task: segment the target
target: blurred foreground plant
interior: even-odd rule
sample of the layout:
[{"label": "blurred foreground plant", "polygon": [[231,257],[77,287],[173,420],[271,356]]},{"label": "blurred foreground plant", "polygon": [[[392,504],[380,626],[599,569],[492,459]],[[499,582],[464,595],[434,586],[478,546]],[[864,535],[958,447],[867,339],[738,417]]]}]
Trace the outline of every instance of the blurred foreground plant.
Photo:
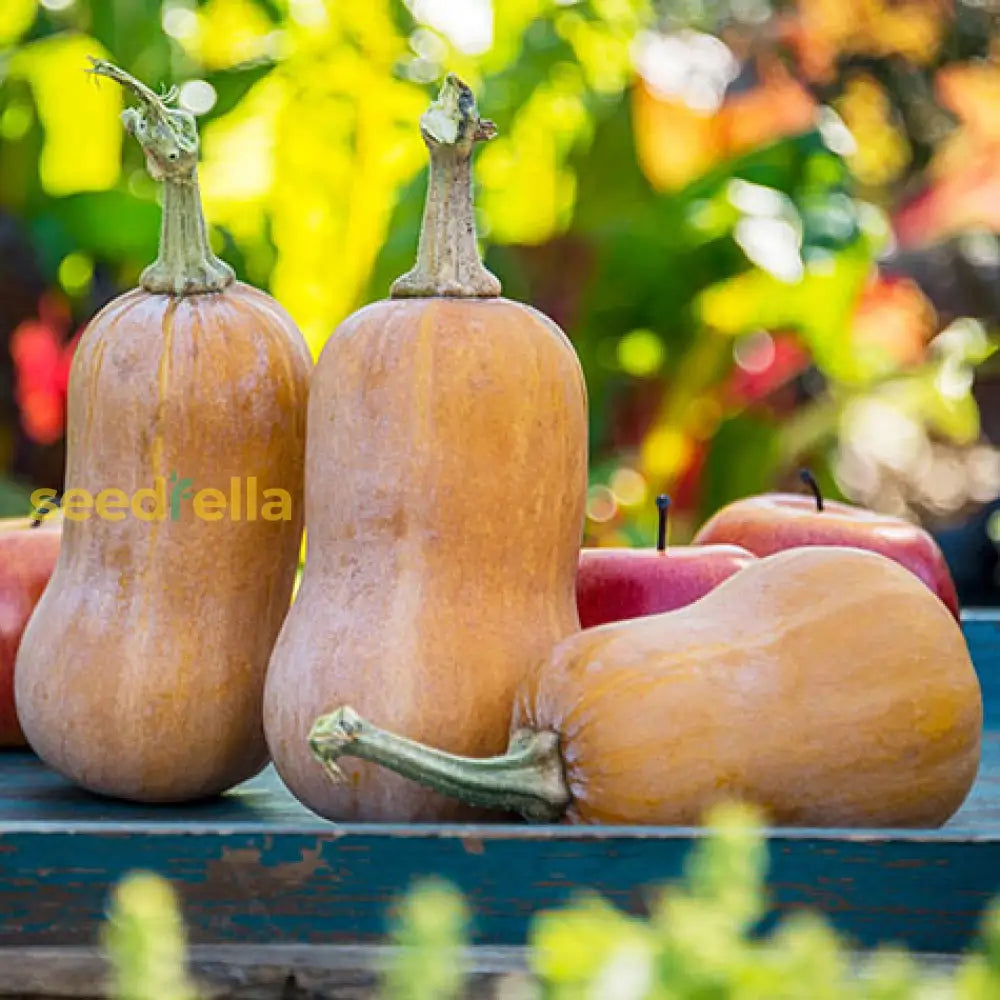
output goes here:
[{"label": "blurred foreground plant", "polygon": [[457,1000],[464,992],[463,950],[467,943],[468,910],[461,894],[449,884],[433,879],[419,882],[396,908],[392,941],[399,947],[398,956],[386,972],[383,991],[386,996],[400,1000]]},{"label": "blurred foreground plant", "polygon": [[[587,894],[565,908],[536,915],[531,930],[529,963],[538,983],[536,995],[551,1000],[667,1000],[843,1000],[985,1000],[1000,997],[1000,907],[991,908],[983,923],[983,948],[965,957],[951,978],[925,971],[904,951],[879,950],[861,959],[860,967],[844,942],[821,915],[799,912],[781,922],[772,933],[761,937],[755,932],[768,907],[765,890],[767,851],[756,812],[740,806],[724,806],[709,815],[710,834],[690,854],[682,882],[660,893],[647,920],[624,914],[599,897]],[[439,928],[444,913],[455,906],[455,896],[437,893],[409,897],[396,938],[430,955],[440,947],[440,939],[421,928]],[[421,960],[403,952],[385,983],[384,1000],[421,1000],[428,996],[456,996],[423,992],[413,976]],[[452,936],[447,944],[452,955],[459,942]]]},{"label": "blurred foreground plant", "polygon": [[114,890],[102,938],[112,966],[112,995],[118,1000],[196,1000],[197,991],[188,977],[186,966],[186,935],[175,895],[168,882],[155,874],[136,872],[127,876]]}]

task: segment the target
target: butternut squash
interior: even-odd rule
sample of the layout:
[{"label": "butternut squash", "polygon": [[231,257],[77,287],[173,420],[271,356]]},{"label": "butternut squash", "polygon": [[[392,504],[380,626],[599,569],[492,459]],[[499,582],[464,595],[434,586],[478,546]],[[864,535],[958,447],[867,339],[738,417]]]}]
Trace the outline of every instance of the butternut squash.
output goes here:
[{"label": "butternut squash", "polygon": [[813,547],[785,551],[750,564],[700,600],[679,610],[585,630],[561,642],[528,680],[517,698],[508,754],[487,761],[458,758],[381,731],[348,707],[318,720],[309,739],[315,755],[338,780],[338,759],[355,756],[374,761],[429,787],[483,807],[518,811],[531,820],[627,824],[694,824],[720,798],[752,801],[777,825],[933,827],[942,824],[959,808],[975,779],[979,762],[983,712],[981,691],[959,626],[936,596],[911,572],[879,554],[846,548]]},{"label": "butternut squash", "polygon": [[469,167],[473,144],[493,135],[493,124],[479,119],[471,90],[451,76],[420,123],[431,158],[429,187],[416,267],[393,285],[391,300],[374,303],[347,319],[328,340],[312,376],[307,427],[306,494],[307,554],[301,585],[272,656],[265,693],[265,730],[275,766],[293,793],[316,812],[337,820],[423,820],[456,818],[469,812],[380,768],[356,762],[345,785],[331,786],[312,760],[306,740],[315,717],[347,701],[414,738],[438,741],[454,753],[490,755],[506,744],[514,693],[525,672],[559,640],[579,628],[574,592],[586,490],[587,432],[585,387],[578,359],[566,336],[540,312],[500,297],[498,280],[483,267],[476,248]]},{"label": "butternut squash", "polygon": [[198,142],[194,120],[115,67],[96,61],[94,71],[129,88],[141,107],[124,112],[123,121],[144,148],[151,173],[165,185],[160,257],[142,276],[142,286],[110,302],[89,324],[74,356],[69,385],[64,540],[54,574],[25,632],[18,655],[15,682],[17,710],[29,743],[47,764],[87,789],[107,795],[154,803],[209,797],[257,773],[267,761],[262,722],[262,694],[267,660],[289,603],[300,543],[308,350],[292,320],[270,296],[234,280],[232,270],[210,251],[195,178]]}]

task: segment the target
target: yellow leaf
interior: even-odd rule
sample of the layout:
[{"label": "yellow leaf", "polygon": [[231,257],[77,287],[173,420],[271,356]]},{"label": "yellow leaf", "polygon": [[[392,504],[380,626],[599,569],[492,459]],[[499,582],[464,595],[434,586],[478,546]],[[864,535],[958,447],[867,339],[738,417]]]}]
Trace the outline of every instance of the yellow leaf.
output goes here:
[{"label": "yellow leaf", "polygon": [[848,80],[842,96],[836,103],[836,107],[856,142],[856,151],[847,157],[851,170],[863,183],[875,185],[886,184],[898,177],[910,162],[911,150],[905,134],[894,124],[892,108],[887,94],[875,78],[866,74],[856,74]]},{"label": "yellow leaf", "polygon": [[63,33],[32,42],[21,48],[10,60],[10,75],[27,80],[32,89],[45,135],[39,166],[39,175],[43,189],[51,196],[58,197],[84,191],[104,190],[114,186],[119,178],[123,129],[118,118],[122,108],[121,88],[116,84],[99,84],[95,78],[86,74],[88,56],[107,58],[108,54],[96,40],[81,34]]},{"label": "yellow leaf", "polygon": [[571,8],[558,16],[555,22],[557,32],[570,43],[591,87],[599,93],[619,94],[631,80],[633,73],[632,51],[637,34],[651,19],[649,5],[645,0],[595,0],[593,5],[598,18],[587,18]]},{"label": "yellow leaf", "polygon": [[482,64],[484,71],[492,73],[498,72],[514,61],[521,49],[525,32],[534,21],[542,16],[548,4],[543,0],[503,0],[503,3],[493,3],[494,36],[492,49],[483,55]]},{"label": "yellow leaf", "polygon": [[37,0],[4,0],[0,10],[0,48],[13,44],[32,26],[37,12]]},{"label": "yellow leaf", "polygon": [[276,133],[279,118],[289,97],[288,80],[276,73],[271,73],[251,87],[232,111],[208,124],[202,131],[202,162],[200,166],[200,185],[207,215],[213,224],[224,226],[240,244],[245,240],[248,246],[259,240],[264,226],[262,206],[273,188]]},{"label": "yellow leaf", "polygon": [[539,244],[565,228],[571,220],[576,197],[576,176],[565,164],[569,153],[578,143],[590,138],[591,124],[584,100],[584,84],[579,70],[574,67],[561,67],[554,71],[549,80],[539,85],[518,112],[510,129],[487,145],[479,155],[477,175],[481,188],[479,203],[490,239],[500,243]]},{"label": "yellow leaf", "polygon": [[668,425],[660,425],[653,428],[646,436],[641,446],[640,461],[642,470],[648,479],[655,481],[672,481],[684,470],[692,455],[693,445],[685,433],[676,427]]},{"label": "yellow leaf", "polygon": [[274,141],[274,179],[268,202],[271,218],[271,235],[279,256],[272,277],[272,293],[286,306],[301,327],[314,354],[318,353],[338,322],[358,306],[375,259],[385,239],[398,190],[427,162],[417,123],[429,100],[425,89],[395,77],[392,70],[406,50],[406,41],[393,26],[387,0],[359,5],[328,5],[326,29],[295,34],[293,54],[281,68],[289,94],[277,118]]},{"label": "yellow leaf", "polygon": [[197,13],[197,29],[183,40],[186,48],[198,57],[207,69],[224,69],[268,55],[272,48],[275,26],[258,5],[250,0],[210,0]]}]

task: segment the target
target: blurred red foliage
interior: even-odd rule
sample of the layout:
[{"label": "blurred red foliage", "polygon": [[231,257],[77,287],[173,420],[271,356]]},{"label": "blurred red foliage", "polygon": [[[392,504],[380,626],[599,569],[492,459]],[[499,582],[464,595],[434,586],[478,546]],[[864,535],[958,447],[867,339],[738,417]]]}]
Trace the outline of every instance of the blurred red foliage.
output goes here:
[{"label": "blurred red foliage", "polygon": [[923,189],[900,206],[892,219],[900,247],[907,248],[939,241],[967,229],[983,228],[1000,233],[1000,67],[993,63],[945,65],[934,77],[937,100],[959,119],[959,127],[937,151],[931,165],[929,182]]},{"label": "blurred red foliage", "polygon": [[20,411],[21,426],[31,440],[41,445],[50,445],[59,441],[64,432],[69,371],[75,347],[82,330],[78,330],[67,343],[66,334],[71,319],[62,300],[46,295],[39,303],[39,317],[22,322],[13,332],[10,341],[10,353],[15,367],[15,399]]},{"label": "blurred red foliage", "polygon": [[937,331],[937,317],[933,306],[915,282],[910,278],[877,274],[865,287],[856,304],[851,334],[857,349],[863,350],[874,348],[883,352],[892,367],[907,367],[920,364],[924,359],[926,345]]}]

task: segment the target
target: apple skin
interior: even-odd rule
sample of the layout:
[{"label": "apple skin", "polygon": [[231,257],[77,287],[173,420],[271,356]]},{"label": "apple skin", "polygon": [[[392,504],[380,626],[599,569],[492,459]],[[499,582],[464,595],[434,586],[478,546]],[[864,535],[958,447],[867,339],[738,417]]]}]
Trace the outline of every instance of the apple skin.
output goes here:
[{"label": "apple skin", "polygon": [[695,602],[756,558],[751,552],[736,545],[717,545],[675,547],[660,551],[655,548],[588,548],[581,551],[577,579],[577,604],[582,628],[675,610]]},{"label": "apple skin", "polygon": [[956,619],[960,621],[960,609],[955,586],[943,554],[931,535],[920,527],[902,519],[841,502],[824,501],[824,510],[818,510],[814,497],[800,494],[772,493],[738,500],[721,509],[703,525],[694,538],[693,545],[726,543],[741,545],[761,558],[788,548],[818,545],[859,548],[882,554],[909,569],[936,593]]},{"label": "apple skin", "polygon": [[0,519],[0,748],[23,747],[27,744],[17,719],[14,698],[14,666],[17,650],[25,627],[55,567],[61,540],[61,517],[53,516],[35,528],[30,528],[30,518]]}]

